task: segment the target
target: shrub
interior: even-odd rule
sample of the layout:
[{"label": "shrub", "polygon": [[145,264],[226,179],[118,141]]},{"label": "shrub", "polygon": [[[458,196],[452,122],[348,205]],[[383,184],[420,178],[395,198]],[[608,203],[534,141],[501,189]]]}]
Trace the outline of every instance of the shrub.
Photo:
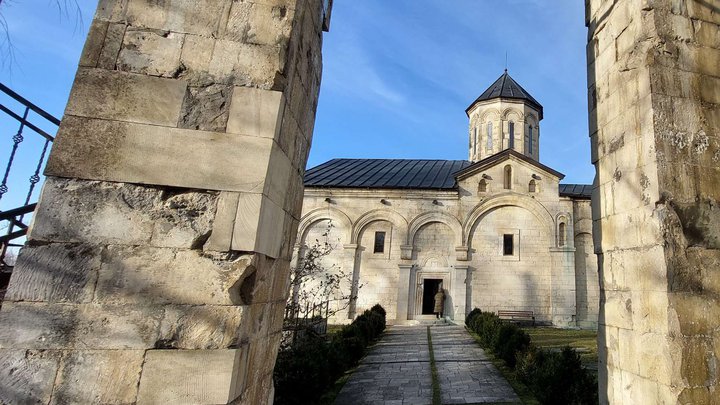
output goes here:
[{"label": "shrub", "polygon": [[465,320],[465,325],[469,327],[471,320],[483,312],[478,308],[474,308],[471,312],[466,315]]},{"label": "shrub", "polygon": [[327,363],[329,346],[323,339],[309,335],[297,342],[293,348],[279,351],[274,371],[275,389],[275,402],[282,404],[303,404],[315,402],[317,393],[322,392],[336,379]]},{"label": "shrub", "polygon": [[285,348],[279,352],[274,372],[275,387],[275,404],[299,404],[316,403],[322,394],[347,370],[356,365],[363,355],[368,344],[377,338],[385,328],[385,310],[379,305],[375,305],[372,309],[364,312],[349,325],[345,326],[332,337],[329,341],[312,333],[308,333],[292,346]]},{"label": "shrub", "polygon": [[531,337],[516,325],[502,322],[498,316],[493,313],[485,312],[475,308],[466,316],[466,326],[478,335],[481,343],[485,348],[490,349],[510,367],[515,368],[518,378],[524,382],[542,404],[575,405],[598,404],[597,379],[582,367],[580,357],[571,347],[566,347],[560,353],[537,349],[531,346]]},{"label": "shrub", "polygon": [[386,312],[384,308],[379,304],[375,304],[370,310],[373,312],[375,312],[381,314],[383,317],[384,319],[386,316]]},{"label": "shrub", "polygon": [[538,400],[544,404],[562,404],[582,405],[598,403],[598,391],[596,378],[587,371],[581,364],[580,356],[570,347],[564,347],[561,352],[554,352],[533,348],[529,350],[523,355],[519,357],[516,369],[519,377],[533,392]]},{"label": "shrub", "polygon": [[375,304],[370,310],[372,312],[381,316],[382,323],[382,327],[381,331],[384,331],[386,323],[386,312],[384,308],[379,304]]},{"label": "shrub", "polygon": [[516,364],[516,359],[517,355],[526,352],[530,346],[530,336],[516,325],[507,323],[502,325],[498,328],[494,337],[493,348],[498,357],[504,360],[509,367],[514,368]]},{"label": "shrub", "polygon": [[499,317],[493,313],[487,312],[482,312],[471,321],[471,329],[477,333],[483,346],[488,348],[492,348],[499,330],[503,324]]}]

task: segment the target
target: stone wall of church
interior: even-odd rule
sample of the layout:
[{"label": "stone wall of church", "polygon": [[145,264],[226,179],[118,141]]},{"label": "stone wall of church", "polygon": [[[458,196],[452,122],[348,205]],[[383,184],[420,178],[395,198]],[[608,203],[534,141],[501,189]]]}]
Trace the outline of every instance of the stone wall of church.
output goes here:
[{"label": "stone wall of church", "polygon": [[[552,322],[553,304],[552,297],[553,289],[552,270],[553,262],[547,243],[553,239],[548,229],[544,229],[531,212],[519,207],[505,206],[491,211],[481,218],[472,233],[471,243],[472,289],[472,306],[488,311],[520,309],[534,311],[537,321]],[[503,255],[503,234],[511,234],[515,236],[514,255]]]},{"label": "stone wall of church", "polygon": [[[349,318],[353,318],[360,313],[380,302],[387,311],[387,319],[396,319],[398,281],[398,264],[400,260],[401,230],[388,221],[376,221],[371,223],[360,232],[357,264],[359,271],[357,275],[359,284],[358,291],[357,306],[351,309]],[[385,232],[386,237],[383,252],[379,253],[374,252],[375,232]]]},{"label": "stone wall of church", "polygon": [[[540,321],[562,326],[575,325],[580,313],[585,326],[593,328],[598,305],[588,301],[597,298],[597,275],[592,258],[576,261],[576,239],[582,243],[583,252],[592,254],[592,240],[585,235],[590,222],[589,202],[558,197],[557,179],[528,165],[513,160],[508,162],[514,168],[512,190],[503,190],[502,179],[505,162],[484,172],[495,180],[486,193],[478,192],[479,173],[459,182],[459,191],[328,189],[306,189],[300,230],[311,229],[316,233],[325,227],[329,218],[338,232],[343,252],[335,257],[344,270],[352,269],[360,288],[357,301],[331,322],[345,322],[376,303],[382,304],[388,312],[388,320],[420,319],[423,279],[441,279],[448,295],[444,314],[460,320],[474,306],[487,310],[533,310]],[[516,252],[510,257],[502,255],[503,234],[515,234]],[[374,253],[375,232],[387,233],[383,253]],[[530,194],[527,186],[534,173],[538,179],[536,191]],[[301,234],[296,252],[313,239]],[[595,274],[578,281],[576,275]],[[560,228],[567,233],[561,238],[558,234]],[[586,267],[579,271],[575,268],[578,263]],[[575,225],[583,228],[576,234]]]}]

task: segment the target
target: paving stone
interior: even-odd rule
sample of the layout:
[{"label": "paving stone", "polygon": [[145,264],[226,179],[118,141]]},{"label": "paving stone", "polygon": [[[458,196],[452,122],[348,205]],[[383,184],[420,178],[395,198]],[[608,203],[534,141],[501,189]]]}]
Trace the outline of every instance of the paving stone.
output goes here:
[{"label": "paving stone", "polygon": [[[386,331],[382,338],[369,352],[345,385],[336,399],[336,405],[355,404],[408,404],[419,405],[432,403],[432,382],[426,326],[393,326]],[[484,352],[463,328],[456,326],[439,326],[431,328],[434,352],[441,388],[443,404],[486,403],[490,402],[519,403],[519,399],[510,386],[490,362]]]}]

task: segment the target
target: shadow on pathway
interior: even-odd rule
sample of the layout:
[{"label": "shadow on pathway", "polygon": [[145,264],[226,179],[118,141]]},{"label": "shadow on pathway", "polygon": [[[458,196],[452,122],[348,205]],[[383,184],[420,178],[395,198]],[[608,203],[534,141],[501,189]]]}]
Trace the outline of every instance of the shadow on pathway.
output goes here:
[{"label": "shadow on pathway", "polygon": [[[335,405],[366,404],[400,405],[405,404],[419,405],[432,404],[432,379],[426,326],[392,326],[385,333],[382,338],[371,350],[348,380],[336,399]],[[451,404],[501,402],[520,402],[511,387],[487,358],[484,352],[461,326],[432,326],[431,333],[443,404]]]}]

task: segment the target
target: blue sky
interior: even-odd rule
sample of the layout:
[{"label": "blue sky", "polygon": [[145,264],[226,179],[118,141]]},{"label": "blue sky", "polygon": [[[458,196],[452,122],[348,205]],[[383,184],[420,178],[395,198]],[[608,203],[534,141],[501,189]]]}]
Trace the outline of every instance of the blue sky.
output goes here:
[{"label": "blue sky", "polygon": [[567,175],[564,182],[591,183],[595,172],[590,162],[587,115],[584,5],[578,0],[392,0],[335,0],[330,33],[323,38],[324,70],[313,145],[308,166],[314,166],[334,157],[467,159],[468,123],[464,109],[503,73],[507,51],[509,73],[544,106],[544,119],[541,123],[541,161]]},{"label": "blue sky", "polygon": [[[589,162],[590,152],[587,124],[584,11],[582,1],[571,0],[335,0],[331,30],[324,38],[324,70],[313,143],[308,168],[336,157],[467,159],[467,118],[463,110],[502,73],[507,51],[510,74],[544,106],[545,119],[541,122],[541,162],[567,175],[565,183],[591,183],[595,172]],[[0,8],[8,24],[15,55],[12,63],[2,54],[0,80],[57,117],[62,116],[86,34],[96,5],[96,0],[79,0],[83,20],[57,10],[54,0],[13,0]],[[8,136],[0,137],[0,160],[4,164],[14,129],[0,123],[0,131]],[[21,157],[22,164],[33,166],[32,159]],[[26,182],[25,175],[13,181]]]}]

